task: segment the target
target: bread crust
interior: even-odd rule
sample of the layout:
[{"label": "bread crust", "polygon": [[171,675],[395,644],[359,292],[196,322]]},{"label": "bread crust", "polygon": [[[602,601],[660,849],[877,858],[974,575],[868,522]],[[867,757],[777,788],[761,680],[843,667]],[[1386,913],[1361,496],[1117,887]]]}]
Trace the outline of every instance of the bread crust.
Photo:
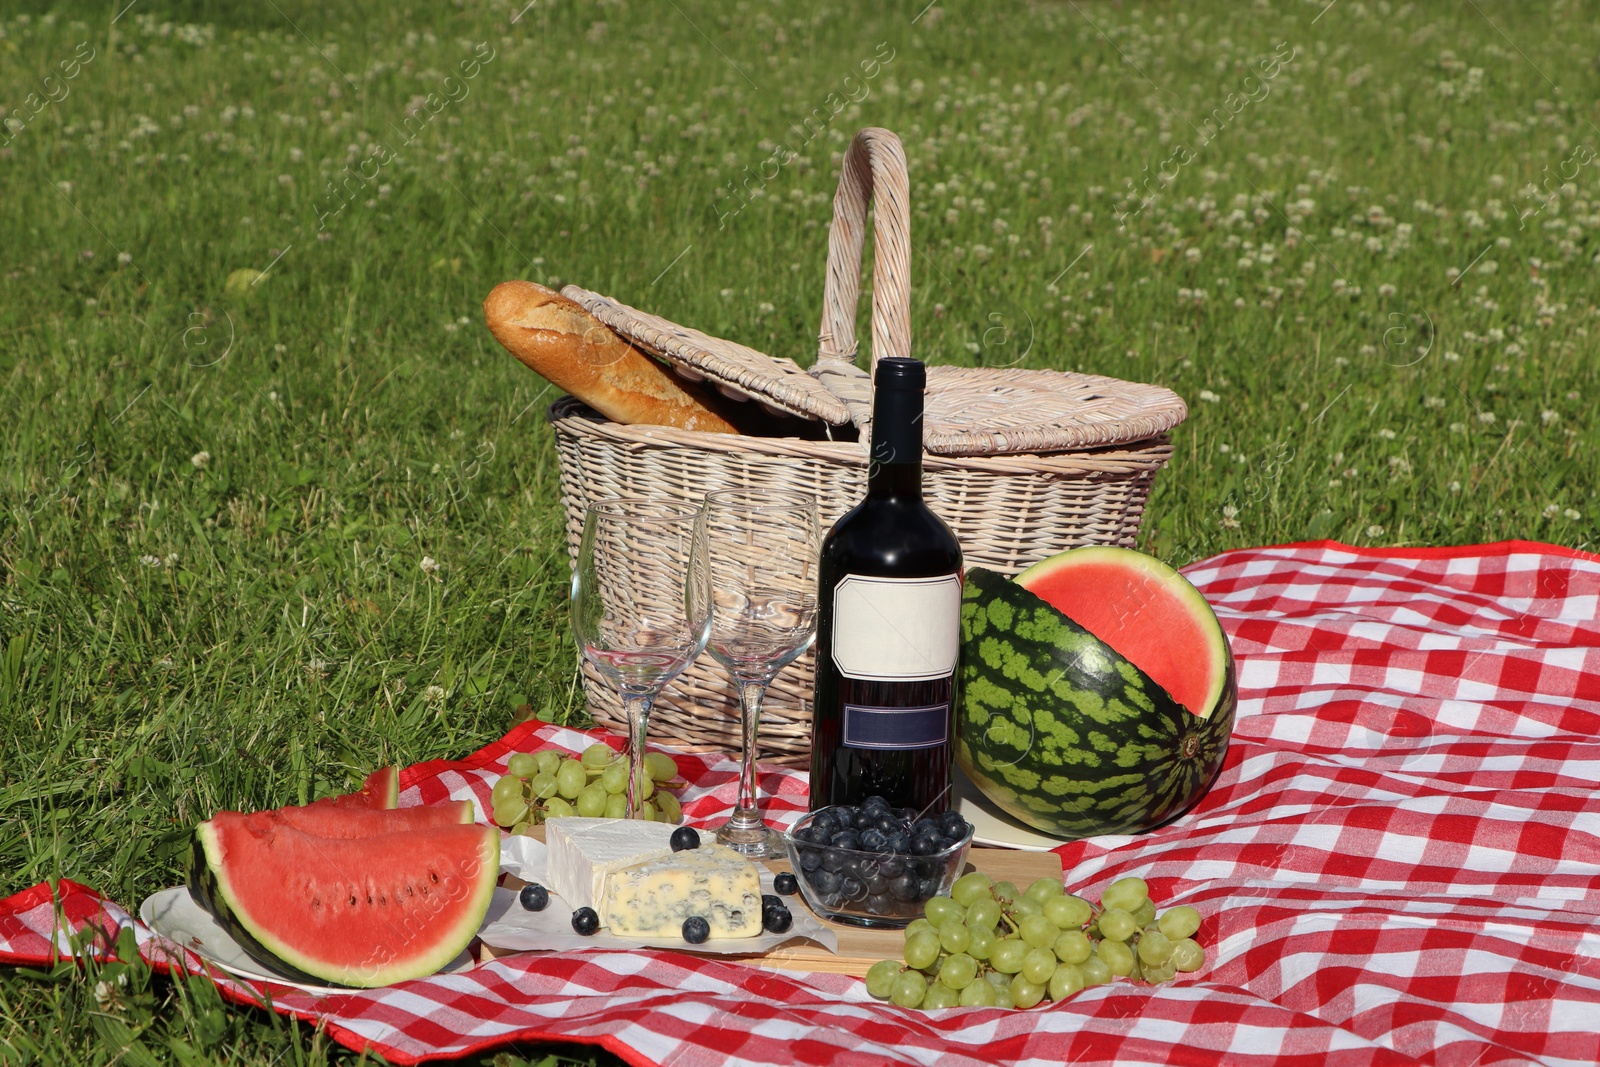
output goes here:
[{"label": "bread crust", "polygon": [[664,367],[629,344],[574,301],[537,283],[517,280],[499,283],[484,300],[485,323],[499,342],[529,368],[615,422],[627,424],[655,424],[713,433],[739,433],[738,429],[710,406],[715,402],[698,395],[690,383],[680,382]]}]

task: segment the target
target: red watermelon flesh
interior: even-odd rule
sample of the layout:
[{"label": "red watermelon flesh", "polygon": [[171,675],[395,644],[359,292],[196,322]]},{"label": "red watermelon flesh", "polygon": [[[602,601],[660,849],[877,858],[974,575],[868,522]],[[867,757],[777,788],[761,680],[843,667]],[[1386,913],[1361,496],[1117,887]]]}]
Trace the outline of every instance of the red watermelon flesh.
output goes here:
[{"label": "red watermelon flesh", "polygon": [[1089,546],[1069,550],[1030,566],[1014,580],[1121,654],[1191,713],[1207,718],[1217,705],[1225,684],[1230,656],[1226,637],[1212,609],[1199,592],[1176,571],[1155,558],[1133,550],[1108,546]]},{"label": "red watermelon flesh", "polygon": [[211,820],[197,827],[189,866],[191,893],[250,954],[268,968],[287,977],[369,988],[432,974],[461,953],[476,934],[487,911],[499,875],[499,832],[488,826],[450,825],[338,840],[309,834],[281,823],[258,828],[246,816]]},{"label": "red watermelon flesh", "polygon": [[220,811],[211,820],[242,820],[252,832],[264,833],[276,826],[287,826],[315,836],[339,839],[353,839],[377,834],[473,823],[474,807],[470,801],[458,801],[440,805],[389,810],[316,804],[248,813]]},{"label": "red watermelon flesh", "polygon": [[357,792],[315,801],[312,806],[327,807],[344,810],[355,809],[378,809],[383,810],[396,809],[398,804],[398,769],[392,766],[381,768],[368,776],[361,789]]}]

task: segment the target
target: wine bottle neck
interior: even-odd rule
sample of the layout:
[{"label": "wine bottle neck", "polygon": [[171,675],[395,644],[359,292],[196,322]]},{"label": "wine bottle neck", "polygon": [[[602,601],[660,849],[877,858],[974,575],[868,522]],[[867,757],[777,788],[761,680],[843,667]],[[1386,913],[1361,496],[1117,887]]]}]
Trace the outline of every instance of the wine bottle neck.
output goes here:
[{"label": "wine bottle neck", "polygon": [[921,499],[923,390],[879,388],[875,394],[867,496]]}]

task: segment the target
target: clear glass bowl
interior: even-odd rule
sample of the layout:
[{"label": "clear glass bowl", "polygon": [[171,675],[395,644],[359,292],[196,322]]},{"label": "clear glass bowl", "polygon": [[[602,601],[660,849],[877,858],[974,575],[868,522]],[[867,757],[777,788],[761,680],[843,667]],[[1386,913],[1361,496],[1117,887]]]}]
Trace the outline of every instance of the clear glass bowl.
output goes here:
[{"label": "clear glass bowl", "polygon": [[821,811],[809,813],[782,836],[803,897],[813,912],[824,919],[856,926],[902,928],[923,915],[924,903],[933,896],[946,894],[963,870],[973,834],[970,824],[962,840],[940,851],[922,856],[841,848],[813,843],[798,837]]}]

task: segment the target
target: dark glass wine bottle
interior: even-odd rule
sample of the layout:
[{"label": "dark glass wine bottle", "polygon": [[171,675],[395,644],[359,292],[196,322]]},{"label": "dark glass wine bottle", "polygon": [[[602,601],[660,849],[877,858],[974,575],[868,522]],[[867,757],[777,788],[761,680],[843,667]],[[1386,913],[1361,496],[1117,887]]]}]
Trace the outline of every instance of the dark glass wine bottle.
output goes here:
[{"label": "dark glass wine bottle", "polygon": [[821,546],[810,791],[811,809],[883,795],[892,805],[936,814],[950,804],[952,715],[958,655],[962,557],[955,535],[922,498],[922,422],[926,369],[917,359],[885,358],[877,363],[867,495],[835,524]]}]

